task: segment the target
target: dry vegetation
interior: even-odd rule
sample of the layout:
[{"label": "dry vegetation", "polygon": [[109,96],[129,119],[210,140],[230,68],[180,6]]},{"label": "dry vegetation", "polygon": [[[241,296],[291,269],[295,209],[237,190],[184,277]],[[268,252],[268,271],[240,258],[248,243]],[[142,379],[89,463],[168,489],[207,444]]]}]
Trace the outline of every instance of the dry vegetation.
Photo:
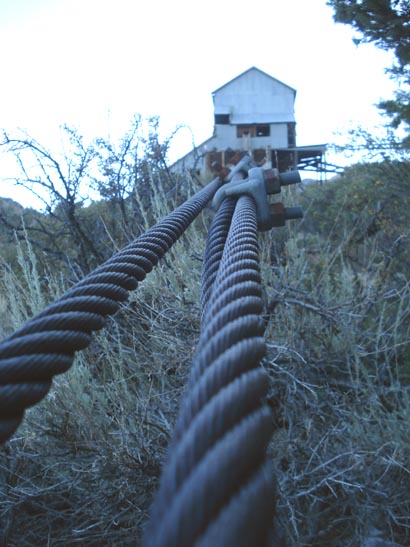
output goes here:
[{"label": "dry vegetation", "polygon": [[[307,214],[304,222],[261,236],[267,331],[268,354],[264,363],[272,378],[270,401],[276,428],[270,451],[277,483],[277,520],[286,546],[362,546],[372,535],[403,545],[410,545],[410,398],[409,247],[408,216],[399,199],[395,210],[388,209],[392,170],[384,164],[376,175],[371,168],[357,167],[344,179],[308,189],[296,198],[303,201]],[[205,212],[143,283],[87,351],[79,354],[70,372],[55,379],[50,397],[27,413],[23,426],[2,450],[0,462],[0,520],[4,546],[49,545],[137,545],[140,539],[198,334],[201,256],[210,212]],[[1,333],[6,334],[64,290],[67,281],[49,268],[40,268],[32,247],[22,244],[18,266],[12,269],[2,261],[0,285]],[[151,207],[155,217],[172,207],[172,201],[153,191]],[[410,178],[408,166],[401,166],[394,191],[401,192]],[[372,225],[377,209],[384,214]],[[385,201],[381,210],[377,201]]]}]

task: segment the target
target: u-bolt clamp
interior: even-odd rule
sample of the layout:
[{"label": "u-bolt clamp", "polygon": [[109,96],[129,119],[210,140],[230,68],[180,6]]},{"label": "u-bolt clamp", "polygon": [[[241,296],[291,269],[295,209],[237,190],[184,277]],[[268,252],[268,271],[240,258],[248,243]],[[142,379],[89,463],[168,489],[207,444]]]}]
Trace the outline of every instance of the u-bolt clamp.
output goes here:
[{"label": "u-bolt clamp", "polygon": [[273,194],[280,193],[282,185],[284,186],[301,182],[300,176],[298,171],[288,172],[281,174],[275,169],[265,170],[261,168],[251,168],[248,172],[248,178],[244,180],[229,182],[223,185],[216,193],[213,200],[213,208],[218,209],[224,198],[230,196],[232,197],[246,194],[252,197],[255,201],[258,226],[258,230],[265,231],[275,227],[285,225],[286,220],[302,218],[304,213],[300,207],[293,207],[285,208],[282,203],[269,203],[268,198],[268,194]]}]

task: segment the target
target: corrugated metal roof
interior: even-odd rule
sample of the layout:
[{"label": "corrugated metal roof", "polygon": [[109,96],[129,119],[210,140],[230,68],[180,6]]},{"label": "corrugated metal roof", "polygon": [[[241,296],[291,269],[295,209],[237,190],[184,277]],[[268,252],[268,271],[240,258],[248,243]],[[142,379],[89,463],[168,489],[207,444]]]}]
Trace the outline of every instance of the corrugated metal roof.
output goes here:
[{"label": "corrugated metal roof", "polygon": [[296,96],[296,90],[290,86],[275,78],[263,71],[254,66],[235,77],[215,90],[216,91],[213,91],[212,95],[214,95],[228,85],[241,78],[247,74],[252,71],[256,71],[264,75],[283,86],[284,86],[293,91],[293,92]]}]

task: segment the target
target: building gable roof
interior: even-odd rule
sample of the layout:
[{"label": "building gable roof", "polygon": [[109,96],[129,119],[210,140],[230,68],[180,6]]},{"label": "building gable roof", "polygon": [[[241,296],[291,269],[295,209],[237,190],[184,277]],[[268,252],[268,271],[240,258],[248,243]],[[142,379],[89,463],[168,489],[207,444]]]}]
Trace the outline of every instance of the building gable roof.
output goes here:
[{"label": "building gable roof", "polygon": [[221,90],[227,86],[230,85],[237,80],[240,79],[251,72],[255,71],[269,78],[273,81],[289,89],[296,95],[296,90],[290,86],[275,78],[263,71],[254,66],[253,66],[224,84],[211,93],[213,96]]}]

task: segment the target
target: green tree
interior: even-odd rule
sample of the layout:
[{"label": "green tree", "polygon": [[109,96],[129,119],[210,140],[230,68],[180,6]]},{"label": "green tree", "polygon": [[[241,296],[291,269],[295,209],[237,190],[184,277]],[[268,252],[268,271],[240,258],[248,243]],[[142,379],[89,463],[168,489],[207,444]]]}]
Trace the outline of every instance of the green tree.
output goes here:
[{"label": "green tree", "polygon": [[[403,124],[406,130],[410,130],[410,2],[406,0],[328,0],[328,4],[334,9],[334,21],[341,23],[351,25],[358,33],[354,40],[356,44],[372,42],[381,49],[394,52],[395,61],[388,73],[397,81],[398,87],[394,99],[381,101],[378,106],[390,117],[392,127],[397,128]],[[410,136],[402,143],[410,148]]]}]

